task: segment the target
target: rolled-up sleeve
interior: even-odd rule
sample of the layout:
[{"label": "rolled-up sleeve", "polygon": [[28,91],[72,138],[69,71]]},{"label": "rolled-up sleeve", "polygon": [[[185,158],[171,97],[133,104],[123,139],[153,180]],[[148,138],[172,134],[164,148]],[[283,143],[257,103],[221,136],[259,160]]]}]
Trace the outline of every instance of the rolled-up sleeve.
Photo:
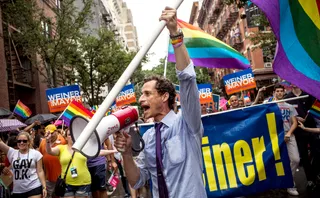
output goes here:
[{"label": "rolled-up sleeve", "polygon": [[[138,167],[140,171],[140,175],[139,179],[135,185],[133,187],[134,189],[138,189],[145,185],[146,181],[148,181],[150,177],[150,174],[148,170],[147,169],[146,160],[144,152],[144,149],[142,152],[141,151],[135,161],[137,166]],[[143,136],[143,140],[146,142],[147,142],[146,137],[147,133],[146,132]]]},{"label": "rolled-up sleeve", "polygon": [[203,133],[203,129],[201,119],[201,113],[198,88],[196,81],[196,74],[195,72],[193,63],[192,62],[182,71],[176,70],[177,76],[180,82],[180,100],[182,111],[182,118],[185,122],[188,127],[188,131],[195,135],[199,135],[202,137]]}]

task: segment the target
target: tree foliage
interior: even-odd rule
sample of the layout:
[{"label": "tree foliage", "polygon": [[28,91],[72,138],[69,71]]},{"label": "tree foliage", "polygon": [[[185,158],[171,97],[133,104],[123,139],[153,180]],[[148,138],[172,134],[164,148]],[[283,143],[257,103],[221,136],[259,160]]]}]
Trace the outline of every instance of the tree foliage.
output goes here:
[{"label": "tree foliage", "polygon": [[[65,0],[61,1],[60,8],[50,1],[43,2],[52,8],[54,18],[45,15],[45,10],[40,7],[36,0],[16,0],[14,2],[10,1],[1,4],[3,13],[4,22],[11,25],[19,31],[12,34],[12,38],[17,46],[22,47],[22,55],[28,57],[33,64],[32,64],[45,78],[49,87],[56,87],[60,84],[62,84],[71,73],[64,69],[66,66],[71,65],[78,60],[79,54],[75,51],[78,41],[82,35],[82,31],[88,27],[88,23],[92,16],[91,8],[93,3],[92,0],[83,0],[83,7],[80,9],[75,6],[75,0]],[[67,74],[63,75],[66,71]]]},{"label": "tree foliage", "polygon": [[[199,67],[195,67],[195,69],[197,77],[196,79],[198,84],[205,83],[210,83],[210,77],[208,73],[208,69],[207,68]],[[148,76],[155,75],[164,76],[165,60],[165,58],[161,58],[163,59],[160,59],[160,64],[150,70],[146,70],[142,71],[144,74],[144,76]],[[175,63],[169,62],[167,62],[166,78],[170,80],[171,82],[175,84],[179,84],[179,81],[177,77],[176,76],[176,70]]]},{"label": "tree foliage", "polygon": [[81,41],[79,45],[79,50],[82,54],[81,59],[75,67],[75,71],[78,73],[77,77],[77,81],[81,87],[83,92],[83,96],[90,105],[97,105],[101,103],[103,99],[100,95],[103,91],[110,90],[117,81],[126,68],[128,66],[134,55],[134,54],[126,52],[122,47],[116,40],[113,32],[103,28],[98,32],[98,37],[88,35],[84,37]]}]

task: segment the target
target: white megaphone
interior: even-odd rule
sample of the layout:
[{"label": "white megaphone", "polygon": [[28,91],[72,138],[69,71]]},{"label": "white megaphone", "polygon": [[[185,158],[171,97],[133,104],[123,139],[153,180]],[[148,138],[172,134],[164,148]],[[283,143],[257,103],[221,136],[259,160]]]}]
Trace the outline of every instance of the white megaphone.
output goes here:
[{"label": "white megaphone", "polygon": [[[138,120],[138,110],[132,107],[126,106],[116,112],[108,116],[104,117],[98,125],[96,129],[87,141],[82,149],[78,151],[84,155],[89,158],[98,156],[101,148],[101,145],[105,140],[108,136],[126,127],[130,126]],[[88,124],[89,120],[81,116],[76,116],[71,119],[70,126],[70,132],[73,142],[76,142],[78,138],[87,124]]]}]

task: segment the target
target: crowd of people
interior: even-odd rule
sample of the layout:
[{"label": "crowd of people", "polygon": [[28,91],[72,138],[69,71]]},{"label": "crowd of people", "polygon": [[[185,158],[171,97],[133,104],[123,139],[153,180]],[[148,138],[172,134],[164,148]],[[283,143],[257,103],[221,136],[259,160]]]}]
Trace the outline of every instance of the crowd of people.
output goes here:
[{"label": "crowd of people", "polygon": [[[61,128],[49,123],[35,122],[15,135],[11,135],[0,142],[0,150],[6,155],[5,166],[2,171],[3,174],[12,176],[12,197],[55,197],[55,186],[58,178],[64,178],[66,184],[64,197],[71,198],[86,197],[101,198],[108,197],[108,191],[113,191],[114,187],[108,184],[107,174],[110,172],[120,179],[127,197],[138,197],[138,189],[142,190],[149,186],[151,179],[153,197],[168,198],[207,197],[202,176],[203,169],[201,147],[202,136],[204,132],[200,114],[212,113],[207,111],[207,105],[200,105],[199,96],[194,67],[183,42],[183,34],[177,26],[176,10],[167,7],[162,13],[160,20],[165,20],[175,52],[177,76],[180,82],[180,101],[182,111],[177,114],[178,108],[175,99],[176,95],[174,86],[169,80],[159,77],[152,76],[145,79],[139,102],[144,113],[141,122],[154,122],[156,126],[149,129],[143,136],[146,148],[139,154],[133,152],[132,147],[134,143],[133,137],[125,133],[117,133],[109,137],[103,143],[98,157],[90,159],[72,149],[73,141],[68,128]],[[282,114],[285,135],[284,140],[287,146],[293,177],[300,163],[304,168],[308,182],[308,187],[314,189],[319,183],[319,162],[320,150],[318,145],[320,132],[320,121],[309,116],[308,112],[315,99],[310,96],[306,98],[277,103]],[[279,84],[273,86],[273,99],[259,101],[266,87],[259,89],[257,99],[251,105],[255,105],[262,102],[277,101],[307,94],[294,85],[292,91],[285,95],[285,88]],[[234,94],[230,99],[230,110],[244,107],[244,101]],[[300,195],[295,187],[286,190],[292,195]],[[137,127],[133,125],[133,131],[139,131]]]}]

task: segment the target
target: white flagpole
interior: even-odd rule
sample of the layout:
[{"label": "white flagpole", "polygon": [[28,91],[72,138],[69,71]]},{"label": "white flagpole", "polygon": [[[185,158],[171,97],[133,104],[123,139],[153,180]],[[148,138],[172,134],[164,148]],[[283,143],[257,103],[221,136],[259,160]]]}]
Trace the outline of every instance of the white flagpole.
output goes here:
[{"label": "white flagpole", "polygon": [[167,66],[168,59],[167,61],[168,57],[168,54],[165,59],[164,68],[164,75],[163,73],[164,77],[165,78],[166,78]]},{"label": "white flagpole", "polygon": [[[107,96],[103,102],[100,107],[86,126],[74,144],[72,148],[79,151],[83,148],[87,141],[90,137],[110,107],[117,96],[126,84],[138,66],[153,44],[164,28],[166,24],[166,22],[162,20],[159,23],[154,32],[150,34],[150,37],[145,44],[139,51],[130,63],[124,72],[118,80]],[[183,0],[176,0],[172,7],[176,9],[180,6]]]},{"label": "white flagpole", "polygon": [[69,106],[71,104],[69,103],[67,107],[65,109],[56,120],[54,123],[55,126],[56,123],[62,116]]},{"label": "white flagpole", "polygon": [[[166,78],[167,68],[168,60],[169,48],[167,51],[167,55],[165,59],[164,68],[164,78]],[[169,41],[170,43],[170,36],[168,36],[168,42],[169,40],[168,45],[170,45]]]}]

